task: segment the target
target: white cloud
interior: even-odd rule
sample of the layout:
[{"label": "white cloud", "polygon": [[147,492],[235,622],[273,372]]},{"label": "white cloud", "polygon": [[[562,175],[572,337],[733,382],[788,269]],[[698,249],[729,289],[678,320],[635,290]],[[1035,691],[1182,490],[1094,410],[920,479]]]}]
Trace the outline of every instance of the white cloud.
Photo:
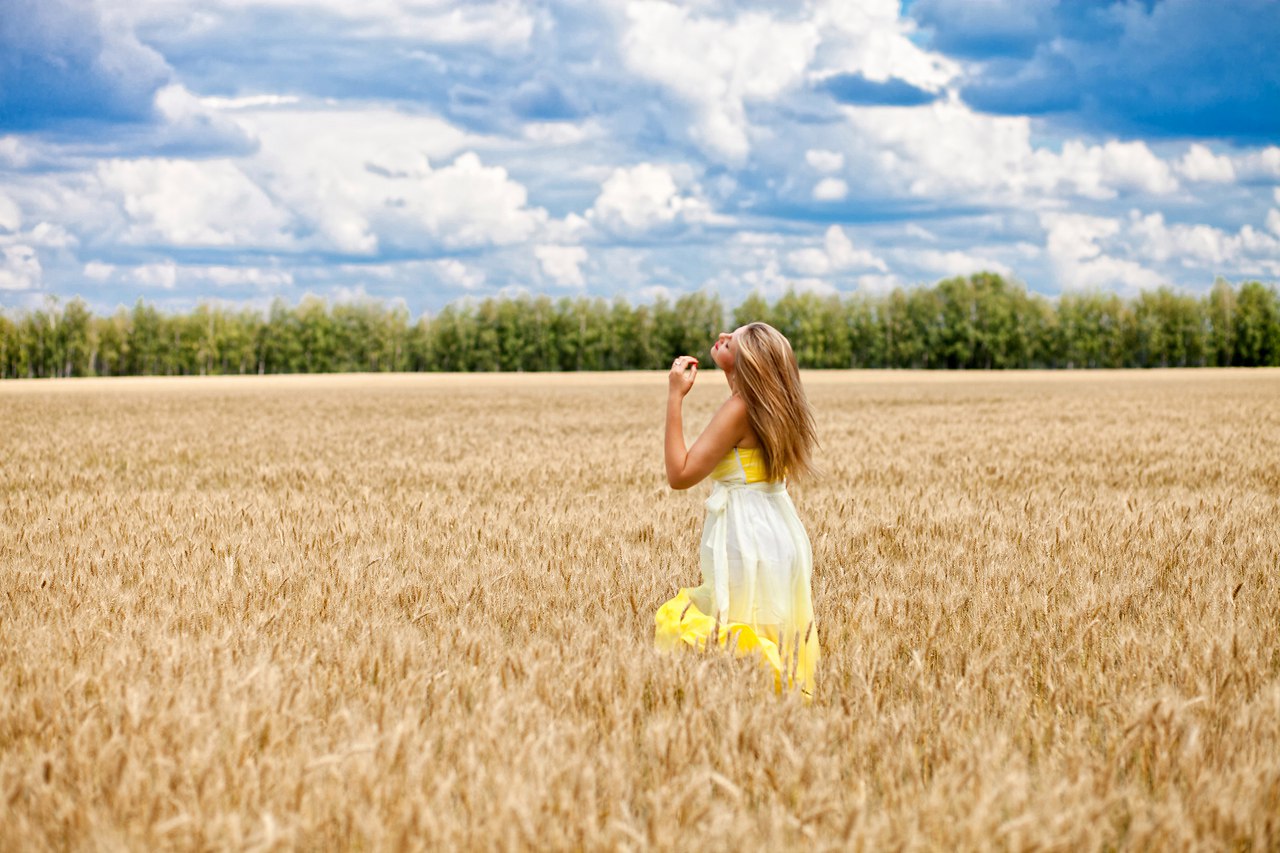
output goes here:
[{"label": "white cloud", "polygon": [[731,21],[693,16],[685,9],[672,3],[653,0],[637,0],[626,5],[629,26],[622,42],[623,60],[633,72],[662,84],[691,106],[697,115],[691,135],[710,154],[735,164],[744,161],[751,148],[745,104],[750,100],[770,101],[800,82],[820,39],[816,26],[810,21],[790,22],[751,11]]},{"label": "white cloud", "polygon": [[264,289],[292,285],[295,278],[290,271],[252,267],[232,267],[220,265],[202,267],[183,267],[182,271],[184,279],[188,274],[208,281],[216,286],[231,286],[248,285]]},{"label": "white cloud", "polygon": [[38,223],[32,228],[26,230],[18,229],[0,233],[0,247],[24,245],[32,248],[69,249],[78,245],[78,239],[64,227],[59,224],[43,221]]},{"label": "white cloud", "polygon": [[791,251],[787,256],[788,266],[800,273],[806,275],[824,275],[831,272],[832,265],[826,252],[817,248],[804,248]]},{"label": "white cloud", "polygon": [[158,89],[154,97],[155,110],[163,120],[157,132],[156,145],[207,150],[251,149],[253,143],[240,124],[208,106],[180,84],[171,84]]},{"label": "white cloud", "polygon": [[138,284],[149,287],[157,287],[162,289],[171,290],[176,286],[178,272],[178,266],[171,259],[160,262],[136,266],[129,269],[127,273],[129,279]]},{"label": "white cloud", "polygon": [[220,97],[212,96],[199,98],[199,103],[208,108],[218,110],[235,110],[279,106],[286,106],[296,104],[299,100],[298,96],[274,94],[260,94],[235,97]]},{"label": "white cloud", "polygon": [[43,221],[28,231],[20,235],[22,239],[36,246],[47,248],[67,249],[78,245],[79,241],[77,237],[60,224]]},{"label": "white cloud", "polygon": [[784,274],[777,250],[771,247],[758,246],[734,254],[727,259],[727,267],[703,282],[703,288],[733,301],[754,293],[772,301],[790,291],[815,293],[822,295],[830,295],[838,292],[837,288],[830,282],[820,277],[804,274],[797,276]]},{"label": "white cloud", "polygon": [[904,233],[917,239],[929,242],[936,242],[939,237],[928,230],[914,223],[908,223],[904,229]]},{"label": "white cloud", "polygon": [[1047,189],[1059,187],[1089,198],[1105,199],[1114,198],[1119,190],[1133,190],[1156,194],[1167,194],[1175,191],[1179,186],[1168,164],[1152,152],[1145,143],[1109,141],[1102,146],[1089,146],[1077,140],[1069,140],[1063,144],[1061,154],[1055,157],[1042,148],[1036,151],[1035,158],[1042,171],[1031,180]]},{"label": "white cloud", "polygon": [[852,168],[867,176],[877,191],[923,198],[960,198],[1005,204],[1042,203],[1059,195],[1073,195],[1094,199],[1112,199],[1122,191],[1167,195],[1179,187],[1170,166],[1140,141],[1088,145],[1078,140],[1066,140],[1058,151],[1033,146],[1030,120],[1025,117],[994,116],[976,113],[958,102],[940,101],[920,108],[844,107],[859,161]]},{"label": "white cloud", "polygon": [[821,29],[823,40],[815,64],[818,68],[814,76],[824,76],[838,72],[853,72],[875,81],[883,81],[893,77],[929,91],[938,91],[960,74],[961,66],[948,58],[925,50],[912,40],[914,22],[901,15],[900,0],[865,0],[855,3],[844,0],[822,0],[816,4],[814,19]]},{"label": "white cloud", "polygon": [[832,284],[820,278],[809,276],[796,277],[784,276],[781,272],[779,263],[776,257],[770,257],[760,266],[744,271],[740,277],[748,292],[759,294],[767,299],[775,299],[790,291],[816,293],[822,295],[834,294],[838,291]]},{"label": "white cloud", "polygon": [[263,290],[268,290],[294,284],[294,275],[291,271],[250,266],[206,265],[180,265],[169,258],[159,262],[122,268],[99,261],[91,261],[83,266],[83,275],[92,280],[102,282],[121,279],[145,286],[171,290],[180,285],[211,285],[215,287],[250,286]]},{"label": "white cloud", "polygon": [[652,303],[660,299],[670,302],[675,300],[680,295],[665,285],[650,285],[636,290],[634,296],[635,302]]},{"label": "white cloud", "polygon": [[842,200],[848,195],[848,184],[842,179],[828,177],[824,178],[815,185],[812,191],[812,197],[816,200],[823,201]]},{"label": "white cloud", "polygon": [[22,220],[21,210],[15,201],[0,190],[0,230],[12,232],[18,231],[21,226]]},{"label": "white cloud", "polygon": [[527,190],[520,184],[510,179],[505,168],[484,165],[476,153],[466,152],[448,166],[431,172],[419,180],[408,182],[403,196],[405,217],[388,217],[411,227],[418,226],[450,248],[517,243],[528,238],[546,219],[545,210],[527,207]]},{"label": "white cloud", "polygon": [[31,152],[27,145],[16,135],[0,136],[0,166],[11,168],[21,168],[27,165],[31,159]]},{"label": "white cloud", "polygon": [[982,194],[986,199],[1006,191],[1010,177],[1023,169],[1031,152],[1029,123],[1023,118],[980,115],[957,103],[941,102],[913,109],[877,107],[846,107],[842,110],[851,129],[851,143],[859,160],[851,167],[870,181],[879,193],[920,197]]},{"label": "white cloud", "polygon": [[587,261],[588,255],[586,250],[579,246],[540,245],[534,247],[534,252],[543,272],[557,284],[562,286],[581,287],[586,283],[580,266]]},{"label": "white cloud", "polygon": [[448,258],[431,262],[431,267],[435,275],[440,279],[450,284],[468,289],[474,289],[483,285],[486,279],[484,271],[473,268],[456,259]]},{"label": "white cloud", "polygon": [[808,149],[805,154],[805,158],[808,165],[815,170],[822,173],[836,173],[844,167],[845,159],[844,154],[839,152],[820,149]]},{"label": "white cloud", "polygon": [[388,38],[401,38],[427,44],[484,46],[503,53],[526,48],[534,28],[534,19],[528,6],[518,0],[471,0],[465,3],[450,3],[437,0],[364,0],[356,4],[348,0],[204,0],[194,13],[188,2],[157,0],[139,4],[117,0],[98,0],[118,16],[132,22],[173,25],[174,18],[180,15],[192,17],[185,25],[192,34],[212,29],[223,19],[234,16],[243,17],[246,12],[272,10],[315,17],[340,19],[341,34],[354,41]]},{"label": "white cloud", "polygon": [[603,132],[599,125],[592,120],[581,124],[566,122],[532,122],[524,124],[521,129],[522,136],[527,140],[538,145],[559,147],[579,144],[601,136]]},{"label": "white cloud", "polygon": [[329,298],[335,305],[357,305],[368,301],[370,297],[367,291],[363,285],[340,285],[330,289],[328,293]]},{"label": "white cloud", "polygon": [[1156,273],[1131,260],[1113,257],[1104,253],[1099,241],[1113,237],[1121,231],[1121,222],[1109,218],[1067,213],[1046,213],[1040,215],[1041,224],[1048,232],[1047,251],[1060,285],[1065,290],[1083,290],[1116,287],[1133,290],[1147,289],[1159,286],[1164,280]]},{"label": "white cloud", "polygon": [[825,231],[821,248],[808,247],[792,251],[787,256],[787,263],[789,267],[806,276],[821,276],[852,269],[875,269],[887,273],[888,268],[883,260],[867,250],[857,249],[842,228],[834,224]]},{"label": "white cloud", "polygon": [[1177,165],[1178,172],[1186,179],[1195,182],[1229,183],[1235,180],[1235,170],[1230,157],[1216,155],[1205,145],[1195,143],[1190,146],[1187,152]]},{"label": "white cloud", "polygon": [[1274,145],[1242,155],[1234,159],[1234,167],[1237,174],[1244,179],[1267,180],[1280,180],[1280,147]]},{"label": "white cloud", "polygon": [[[1266,222],[1267,228],[1275,235],[1280,236],[1280,210],[1272,208],[1268,212]],[[1280,189],[1276,193],[1280,196]]]},{"label": "white cloud", "polygon": [[[426,244],[452,248],[515,244],[527,239],[546,223],[546,211],[528,204],[528,191],[501,167],[485,165],[474,151],[461,150],[475,140],[441,119],[382,110],[318,112],[274,109],[250,113],[245,120],[261,138],[261,150],[245,168],[262,179],[263,185],[313,228],[320,247],[353,254],[371,254],[391,246],[419,250]],[[461,151],[450,164],[436,169],[431,162]]]},{"label": "white cloud", "polygon": [[600,193],[587,215],[588,220],[614,232],[625,234],[642,232],[677,222],[698,222],[712,219],[711,211],[706,202],[695,196],[681,194],[671,167],[642,163],[631,168],[617,168],[602,185]]},{"label": "white cloud", "polygon": [[575,213],[569,213],[562,219],[551,219],[547,221],[542,233],[542,237],[549,242],[565,244],[580,242],[592,233],[592,224],[585,218]]},{"label": "white cloud", "polygon": [[0,247],[0,290],[9,291],[28,290],[39,286],[42,278],[42,268],[34,248],[28,245],[18,244]]},{"label": "white cloud", "polygon": [[137,244],[165,244],[179,246],[258,246],[285,247],[291,242],[286,232],[291,219],[288,213],[277,208],[270,197],[229,160],[188,161],[184,160],[146,159],[142,160],[112,160],[99,164],[98,177],[108,192],[118,196],[130,221],[122,242]]},{"label": "white cloud", "polygon": [[824,247],[833,267],[839,270],[860,267],[876,268],[883,272],[887,270],[885,262],[868,251],[856,249],[844,230],[838,226],[832,225],[826,231],[824,237]]},{"label": "white cloud", "polygon": [[83,275],[88,279],[101,282],[109,280],[115,272],[115,267],[110,264],[97,261],[90,261],[83,266]]},{"label": "white cloud", "polygon": [[960,251],[943,251],[932,249],[912,249],[907,254],[909,260],[922,268],[944,277],[962,276],[980,272],[994,272],[1006,277],[1013,276],[1013,270],[1005,264],[992,258],[979,256]]},{"label": "white cloud", "polygon": [[[1136,210],[1131,212],[1126,235],[1137,252],[1145,258],[1158,262],[1174,262],[1188,268],[1204,268],[1215,273],[1258,274],[1280,277],[1280,239],[1246,225],[1234,234],[1203,224],[1168,224],[1160,212],[1143,215]],[[1268,227],[1280,234],[1280,212],[1272,209],[1267,220]]]},{"label": "white cloud", "polygon": [[884,295],[903,285],[902,280],[895,274],[865,274],[857,277],[856,282],[860,291],[874,295]]}]

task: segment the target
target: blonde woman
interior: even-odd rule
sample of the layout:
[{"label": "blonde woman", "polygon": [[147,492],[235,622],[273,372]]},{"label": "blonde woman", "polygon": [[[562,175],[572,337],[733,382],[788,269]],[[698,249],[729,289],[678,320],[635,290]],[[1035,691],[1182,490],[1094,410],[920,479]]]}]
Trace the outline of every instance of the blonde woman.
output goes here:
[{"label": "blonde woman", "polygon": [[681,407],[698,374],[697,358],[679,356],[671,366],[665,433],[665,463],[668,483],[677,490],[689,489],[710,475],[713,481],[701,545],[702,585],[682,590],[656,613],[656,645],[663,650],[685,645],[704,650],[709,642],[733,648],[740,655],[758,655],[774,672],[778,689],[795,687],[811,698],[819,649],[811,595],[812,554],[809,539],[786,490],[786,481],[809,473],[817,433],[791,346],[782,334],[765,323],[752,323],[720,335],[709,353],[726,377],[731,393],[691,447],[685,448]]}]

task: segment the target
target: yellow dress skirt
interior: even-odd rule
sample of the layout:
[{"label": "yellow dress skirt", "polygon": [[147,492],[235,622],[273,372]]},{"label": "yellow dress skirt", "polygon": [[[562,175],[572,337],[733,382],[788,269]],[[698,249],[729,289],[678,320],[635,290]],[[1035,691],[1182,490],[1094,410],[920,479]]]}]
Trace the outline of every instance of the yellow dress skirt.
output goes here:
[{"label": "yellow dress skirt", "polygon": [[686,646],[705,651],[710,643],[733,649],[737,655],[756,656],[774,672],[776,689],[799,689],[806,698],[813,696],[815,671],[820,653],[811,595],[812,555],[809,539],[783,483],[766,481],[758,449],[732,449],[712,472],[713,490],[706,503],[707,512],[700,552],[702,585],[681,591],[660,607],[655,616],[655,642],[659,649],[670,650]]}]

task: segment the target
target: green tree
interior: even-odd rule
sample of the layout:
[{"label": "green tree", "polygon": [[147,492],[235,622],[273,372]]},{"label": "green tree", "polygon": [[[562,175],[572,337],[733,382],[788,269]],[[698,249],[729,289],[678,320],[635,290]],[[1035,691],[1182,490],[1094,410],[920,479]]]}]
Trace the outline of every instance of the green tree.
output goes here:
[{"label": "green tree", "polygon": [[74,298],[64,306],[61,320],[58,326],[59,349],[61,356],[60,374],[64,376],[92,376],[97,344],[92,314],[82,298]]},{"label": "green tree", "polygon": [[1243,283],[1237,296],[1235,320],[1234,363],[1247,366],[1280,366],[1280,303],[1274,290],[1257,281]]},{"label": "green tree", "polygon": [[1236,292],[1224,278],[1217,278],[1205,301],[1204,312],[1208,329],[1206,345],[1209,365],[1228,366],[1233,363],[1235,338]]}]

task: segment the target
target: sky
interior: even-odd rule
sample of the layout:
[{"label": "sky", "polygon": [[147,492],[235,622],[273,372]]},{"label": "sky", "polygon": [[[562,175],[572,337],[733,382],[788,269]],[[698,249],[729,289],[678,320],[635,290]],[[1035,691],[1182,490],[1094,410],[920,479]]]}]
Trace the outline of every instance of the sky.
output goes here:
[{"label": "sky", "polygon": [[203,301],[264,307],[274,299],[400,300],[418,314],[460,299],[522,294],[625,296],[634,303],[703,289],[734,305],[748,295],[881,293],[982,270],[1003,273],[1046,295],[1101,288],[1128,296],[1164,285],[1199,294],[1216,278],[1280,280],[1280,3],[1275,0],[824,0],[760,3],[581,0],[200,0],[0,0],[0,306],[17,310],[79,295],[101,313],[139,300],[180,312]]}]

